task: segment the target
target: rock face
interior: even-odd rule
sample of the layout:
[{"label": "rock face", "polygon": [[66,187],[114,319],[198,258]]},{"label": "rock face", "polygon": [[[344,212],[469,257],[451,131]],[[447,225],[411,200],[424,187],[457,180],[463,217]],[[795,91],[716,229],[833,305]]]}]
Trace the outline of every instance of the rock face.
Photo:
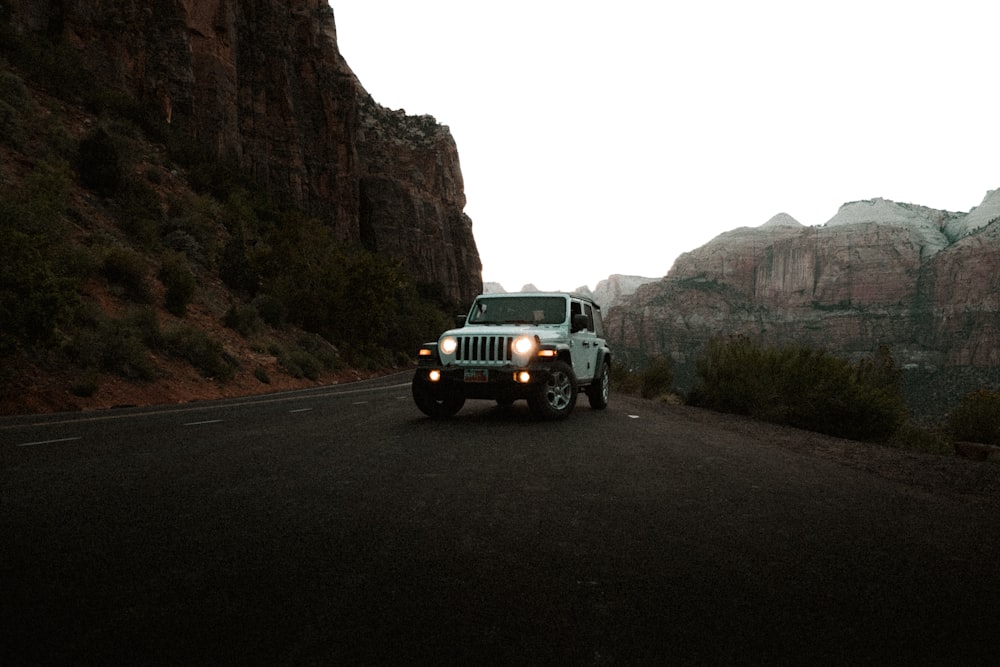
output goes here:
[{"label": "rock face", "polygon": [[903,369],[914,408],[931,413],[966,390],[983,386],[1000,386],[1000,190],[989,192],[982,205],[964,215],[882,200],[847,203],[824,227],[805,228],[783,213],[760,227],[735,229],[678,258],[666,279],[640,287],[632,298],[608,314],[609,337],[625,357],[638,361],[653,356],[669,356],[674,362],[679,389],[690,389],[695,379],[694,363],[709,338],[741,334],[772,345],[802,344],[857,358],[887,344]]},{"label": "rock face", "polygon": [[[637,290],[639,286],[656,281],[658,279],[635,276],[613,274],[606,279],[601,280],[593,291],[586,285],[577,288],[572,292],[591,297],[601,307],[603,312],[607,312],[609,308],[622,303]],[[505,287],[498,283],[492,282],[483,284],[484,293],[506,293]],[[521,292],[535,292],[539,291],[535,285],[530,283],[522,287]]]},{"label": "rock face", "polygon": [[397,259],[421,281],[436,285],[452,300],[466,304],[481,288],[481,266],[469,219],[463,212],[465,197],[457,151],[449,130],[429,117],[414,118],[382,108],[365,91],[337,49],[335,17],[326,0],[109,0],[97,3],[80,0],[11,0],[8,4],[12,23],[24,31],[61,32],[80,52],[86,64],[109,86],[125,89],[159,110],[164,120],[184,130],[221,157],[234,159],[255,181],[281,201],[291,203],[330,224],[344,244],[359,244]]},{"label": "rock face", "polygon": [[618,305],[626,301],[641,286],[656,281],[656,279],[629,275],[614,274],[599,282],[592,293],[593,298],[601,307],[603,312],[607,313],[611,307]]}]

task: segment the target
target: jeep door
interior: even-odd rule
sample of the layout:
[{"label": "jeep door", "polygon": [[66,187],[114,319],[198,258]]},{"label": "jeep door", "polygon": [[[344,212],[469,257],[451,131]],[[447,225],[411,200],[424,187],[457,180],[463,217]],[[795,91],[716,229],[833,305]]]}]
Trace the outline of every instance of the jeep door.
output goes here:
[{"label": "jeep door", "polygon": [[[576,376],[579,381],[590,381],[595,375],[597,368],[597,359],[601,346],[601,342],[598,337],[597,328],[593,306],[589,303],[575,300],[571,301],[571,325],[570,342],[573,367]],[[577,314],[586,315],[587,323],[585,328],[574,330],[573,323]]]}]

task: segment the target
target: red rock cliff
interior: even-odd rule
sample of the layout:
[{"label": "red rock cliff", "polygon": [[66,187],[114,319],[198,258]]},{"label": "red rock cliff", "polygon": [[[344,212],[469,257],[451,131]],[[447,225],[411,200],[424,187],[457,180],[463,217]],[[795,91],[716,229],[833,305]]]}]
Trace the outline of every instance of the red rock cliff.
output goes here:
[{"label": "red rock cliff", "polygon": [[131,91],[142,100],[156,105],[163,117],[221,155],[232,158],[260,184],[280,200],[290,202],[329,223],[345,243],[357,243],[400,260],[421,281],[439,286],[450,299],[464,304],[481,290],[481,266],[469,218],[463,213],[465,199],[457,149],[448,129],[429,117],[413,118],[379,107],[365,91],[337,49],[335,15],[325,0],[104,0],[10,0],[12,20],[26,30],[61,32],[75,45],[103,82]]},{"label": "red rock cliff", "polygon": [[688,389],[694,384],[695,362],[709,338],[741,334],[771,345],[801,344],[852,357],[866,356],[886,344],[907,373],[910,392],[923,395],[915,404],[928,411],[970,389],[1000,384],[1000,191],[994,191],[967,215],[880,200],[849,203],[823,227],[806,228],[783,214],[759,228],[743,228],[726,233],[678,259],[666,279],[641,287],[627,303],[612,309],[607,318],[609,337],[622,357],[666,356],[674,360],[679,388]]}]

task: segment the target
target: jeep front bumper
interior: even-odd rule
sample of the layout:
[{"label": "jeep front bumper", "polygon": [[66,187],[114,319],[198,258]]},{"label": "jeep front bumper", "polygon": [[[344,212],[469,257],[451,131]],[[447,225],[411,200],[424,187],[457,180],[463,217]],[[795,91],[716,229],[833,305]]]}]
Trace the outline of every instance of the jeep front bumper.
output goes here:
[{"label": "jeep front bumper", "polygon": [[457,393],[467,398],[480,399],[508,400],[528,397],[539,385],[548,382],[550,370],[541,364],[526,368],[465,366],[420,366],[416,371],[415,380],[423,383],[427,390],[442,395]]}]

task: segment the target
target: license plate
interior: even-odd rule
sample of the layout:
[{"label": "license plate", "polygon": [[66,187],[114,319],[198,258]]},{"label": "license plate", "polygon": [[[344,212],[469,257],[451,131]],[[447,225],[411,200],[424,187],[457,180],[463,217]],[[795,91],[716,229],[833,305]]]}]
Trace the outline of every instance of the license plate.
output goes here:
[{"label": "license plate", "polygon": [[484,383],[489,381],[488,370],[484,369],[466,369],[464,373],[464,382],[475,382]]}]

